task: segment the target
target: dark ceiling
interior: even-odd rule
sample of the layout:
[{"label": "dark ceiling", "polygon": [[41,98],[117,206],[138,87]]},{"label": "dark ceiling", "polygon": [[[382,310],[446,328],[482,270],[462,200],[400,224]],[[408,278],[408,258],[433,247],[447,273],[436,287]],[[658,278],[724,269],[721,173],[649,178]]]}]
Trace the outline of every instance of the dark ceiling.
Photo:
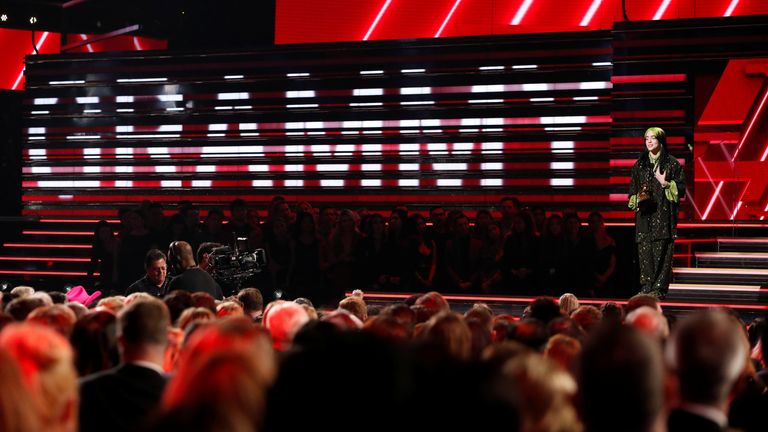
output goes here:
[{"label": "dark ceiling", "polygon": [[[68,34],[103,34],[139,26],[129,34],[168,39],[170,48],[220,47],[263,45],[273,44],[275,0],[0,0],[0,16],[5,15],[7,20],[0,22],[0,27],[57,32]],[[35,17],[34,23],[29,22],[31,17]]]}]

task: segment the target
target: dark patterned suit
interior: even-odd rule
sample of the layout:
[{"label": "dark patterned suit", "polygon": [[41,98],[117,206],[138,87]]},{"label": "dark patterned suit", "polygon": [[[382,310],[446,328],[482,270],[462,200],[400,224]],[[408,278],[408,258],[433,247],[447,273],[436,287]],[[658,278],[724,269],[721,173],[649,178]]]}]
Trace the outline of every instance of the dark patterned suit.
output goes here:
[{"label": "dark patterned suit", "polygon": [[112,369],[84,377],[80,382],[80,432],[97,431],[108,431],[112,432],[141,430],[142,425],[146,422],[148,415],[157,408],[167,381],[166,376],[152,369],[138,365],[130,364],[122,364]]},{"label": "dark patterned suit", "polygon": [[677,222],[679,203],[679,198],[685,195],[685,176],[682,168],[677,160],[663,149],[657,162],[667,182],[673,182],[677,192],[676,200],[670,200],[667,196],[667,190],[663,188],[654,175],[655,164],[650,160],[648,151],[643,152],[632,168],[629,192],[630,198],[630,208],[640,192],[646,188],[651,198],[644,203],[636,205],[636,224],[635,239],[638,245],[638,255],[640,267],[640,281],[643,293],[648,293],[660,298],[665,297],[672,277],[672,264],[673,244],[677,234]]}]

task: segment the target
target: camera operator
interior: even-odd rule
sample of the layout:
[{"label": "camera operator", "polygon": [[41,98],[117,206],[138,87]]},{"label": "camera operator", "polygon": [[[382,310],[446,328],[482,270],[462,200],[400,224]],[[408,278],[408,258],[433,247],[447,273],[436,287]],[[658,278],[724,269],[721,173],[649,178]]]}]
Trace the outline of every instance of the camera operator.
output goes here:
[{"label": "camera operator", "polygon": [[198,266],[202,269],[210,273],[211,272],[210,267],[209,256],[213,250],[222,246],[222,244],[213,242],[205,242],[198,247],[196,255]]},{"label": "camera operator", "polygon": [[168,287],[168,292],[175,290],[181,290],[189,292],[205,292],[217,299],[223,299],[222,289],[209,273],[197,266],[193,254],[190,244],[184,241],[175,241],[170,244],[168,255],[168,261],[175,276]]},{"label": "camera operator", "polygon": [[158,297],[166,293],[167,288],[171,279],[167,274],[167,262],[166,255],[161,251],[157,249],[151,249],[146,255],[144,260],[145,276],[131,284],[126,291],[126,295],[138,292],[144,292]]}]

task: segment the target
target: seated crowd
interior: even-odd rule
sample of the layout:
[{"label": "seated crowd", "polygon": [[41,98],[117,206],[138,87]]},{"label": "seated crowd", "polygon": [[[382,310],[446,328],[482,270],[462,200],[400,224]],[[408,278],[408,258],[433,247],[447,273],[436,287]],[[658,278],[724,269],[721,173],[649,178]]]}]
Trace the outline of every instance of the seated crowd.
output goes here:
[{"label": "seated crowd", "polygon": [[0,326],[0,431],[95,431],[108,430],[293,431],[319,427],[337,430],[444,430],[498,428],[515,431],[765,431],[762,414],[768,407],[766,356],[768,352],[768,332],[763,318],[744,325],[733,310],[711,309],[690,313],[677,321],[668,319],[655,297],[639,294],[623,305],[611,302],[597,306],[581,305],[575,294],[535,298],[519,316],[495,313],[487,304],[477,303],[461,313],[454,311],[442,295],[433,291],[379,307],[366,303],[364,292],[356,290],[333,308],[316,308],[306,297],[265,303],[258,288],[246,288],[221,301],[206,292],[171,291],[161,299],[143,292],[97,299],[93,295],[35,291],[24,285],[3,294]]},{"label": "seated crowd", "polygon": [[[91,275],[97,275],[93,285],[104,293],[123,295],[139,291],[161,296],[184,284],[170,279],[185,273],[182,278],[202,284],[198,269],[209,270],[208,256],[219,246],[228,246],[240,250],[265,249],[267,265],[263,272],[238,285],[257,285],[270,300],[273,293],[288,299],[305,297],[322,306],[332,306],[347,292],[359,288],[367,291],[416,292],[430,291],[496,294],[559,295],[568,290],[582,297],[616,297],[613,289],[616,266],[616,244],[607,233],[602,216],[597,212],[591,213],[585,230],[575,211],[547,212],[540,208],[524,209],[515,197],[504,197],[498,204],[499,213],[484,209],[476,210],[471,220],[464,212],[434,205],[426,216],[397,206],[386,216],[376,212],[323,207],[317,210],[307,201],[293,204],[278,196],[272,199],[263,222],[256,210],[240,198],[231,202],[227,216],[219,209],[208,210],[201,224],[199,209],[189,202],[180,203],[176,213],[166,218],[162,204],[146,201],[142,207],[119,210],[120,226],[115,228],[105,221],[99,222],[94,235]],[[175,258],[166,258],[168,277],[158,265],[160,254],[174,249]],[[222,294],[232,294],[238,286],[222,286]],[[217,296],[215,288],[207,287],[205,291]]]}]

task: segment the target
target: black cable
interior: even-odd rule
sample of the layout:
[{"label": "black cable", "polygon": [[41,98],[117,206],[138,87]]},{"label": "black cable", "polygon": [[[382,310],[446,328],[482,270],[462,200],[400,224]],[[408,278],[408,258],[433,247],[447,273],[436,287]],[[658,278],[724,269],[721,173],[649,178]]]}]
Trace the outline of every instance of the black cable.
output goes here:
[{"label": "black cable", "polygon": [[629,22],[630,20],[627,13],[626,4],[626,0],[622,0],[621,2],[622,10],[622,14],[625,21]]},{"label": "black cable", "polygon": [[35,42],[35,30],[32,30],[31,34],[32,36],[32,44],[34,51],[36,55],[40,53],[39,52]]}]

